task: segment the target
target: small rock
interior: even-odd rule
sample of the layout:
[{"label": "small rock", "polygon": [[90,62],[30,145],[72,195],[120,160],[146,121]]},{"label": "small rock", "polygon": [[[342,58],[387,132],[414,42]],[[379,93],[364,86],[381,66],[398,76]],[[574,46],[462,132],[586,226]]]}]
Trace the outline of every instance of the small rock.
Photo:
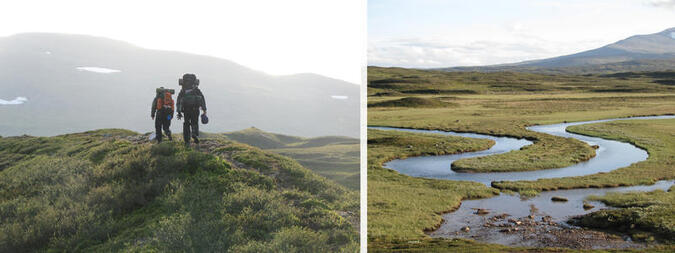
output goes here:
[{"label": "small rock", "polygon": [[567,202],[568,200],[567,198],[559,196],[554,196],[550,199],[553,201],[558,202]]},{"label": "small rock", "polygon": [[534,219],[536,217],[533,215],[528,215],[527,217],[530,219]]},{"label": "small rock", "polygon": [[517,225],[521,225],[522,223],[523,222],[514,219],[510,219],[507,221],[513,223]]},{"label": "small rock", "polygon": [[504,219],[509,216],[510,216],[510,215],[506,213],[501,213],[503,214],[497,215],[492,217],[493,220],[499,220]]},{"label": "small rock", "polygon": [[586,210],[593,209],[595,206],[588,203],[584,203],[583,205],[583,209]]},{"label": "small rock", "polygon": [[491,213],[488,210],[479,208],[478,210],[477,208],[475,214],[479,215],[483,215]]},{"label": "small rock", "polygon": [[512,232],[512,229],[510,228],[505,228],[507,229],[503,229],[499,230],[499,232],[506,233]]},{"label": "small rock", "polygon": [[591,147],[595,149],[599,149],[599,145],[592,145]]},{"label": "small rock", "polygon": [[469,232],[470,231],[470,227],[468,226],[464,226],[466,227],[462,227],[461,230],[465,232]]},{"label": "small rock", "polygon": [[408,150],[409,149],[412,149],[414,147],[411,145],[407,145]]}]

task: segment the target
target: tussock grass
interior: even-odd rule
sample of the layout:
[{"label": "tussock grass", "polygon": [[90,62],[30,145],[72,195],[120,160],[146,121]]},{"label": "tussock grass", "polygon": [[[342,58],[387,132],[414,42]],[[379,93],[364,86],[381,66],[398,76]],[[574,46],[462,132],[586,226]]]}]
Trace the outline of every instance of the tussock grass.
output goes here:
[{"label": "tussock grass", "polygon": [[636,240],[653,241],[655,236],[663,240],[672,242],[675,237],[675,191],[675,187],[671,187],[668,191],[659,190],[650,192],[610,193],[603,196],[590,196],[589,200],[601,201],[609,206],[620,207],[620,209],[608,210],[602,210],[585,215],[575,220],[575,224],[583,226],[595,228],[616,230],[628,233]]},{"label": "tussock grass", "polygon": [[55,137],[10,137],[0,139],[0,163],[4,166],[0,174],[0,252],[64,251],[104,252],[130,251],[159,252],[176,251],[199,252],[222,252],[230,250],[240,252],[270,252],[280,249],[304,251],[356,251],[358,243],[353,217],[358,214],[358,195],[308,170],[289,158],[221,138],[202,140],[215,146],[210,154],[183,148],[179,142],[166,142],[159,145],[135,144],[125,137],[138,135],[130,131],[112,130],[101,130]]},{"label": "tussock grass", "polygon": [[453,103],[444,102],[439,99],[431,98],[409,97],[405,97],[403,98],[384,101],[368,104],[368,107],[402,107],[423,108],[446,107],[457,105]]}]

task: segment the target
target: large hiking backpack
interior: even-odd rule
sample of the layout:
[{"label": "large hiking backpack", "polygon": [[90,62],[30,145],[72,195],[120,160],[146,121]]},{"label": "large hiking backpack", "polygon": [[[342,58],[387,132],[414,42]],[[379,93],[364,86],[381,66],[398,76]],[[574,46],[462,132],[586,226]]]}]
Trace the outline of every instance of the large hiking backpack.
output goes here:
[{"label": "large hiking backpack", "polygon": [[172,92],[168,91],[169,90],[165,90],[159,94],[156,106],[156,109],[159,110],[165,108],[171,111],[172,113],[174,110],[174,102],[172,98]]},{"label": "large hiking backpack", "polygon": [[183,108],[195,108],[199,107],[202,103],[202,96],[198,94],[197,88],[194,88],[190,89],[184,89],[184,93],[182,99],[182,104]]},{"label": "large hiking backpack", "polygon": [[184,89],[189,89],[197,87],[199,84],[199,79],[197,79],[195,74],[187,73],[185,74],[184,74],[182,78],[179,78],[179,84],[181,87],[182,85]]}]

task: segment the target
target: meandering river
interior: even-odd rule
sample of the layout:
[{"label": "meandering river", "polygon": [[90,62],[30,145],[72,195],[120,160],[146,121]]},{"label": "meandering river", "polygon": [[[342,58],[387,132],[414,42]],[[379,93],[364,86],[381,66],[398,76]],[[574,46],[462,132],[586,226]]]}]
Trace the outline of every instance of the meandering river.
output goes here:
[{"label": "meandering river", "polygon": [[[669,119],[675,116],[649,116],[643,117],[623,118],[533,126],[528,127],[529,130],[558,136],[578,139],[592,145],[599,145],[595,157],[587,161],[563,168],[518,172],[484,173],[460,173],[451,170],[451,164],[458,159],[499,154],[516,150],[533,143],[527,140],[505,137],[499,137],[481,134],[383,127],[368,127],[372,129],[439,134],[474,138],[494,139],[495,145],[488,150],[450,155],[414,157],[387,162],[383,166],[410,176],[449,180],[462,180],[479,182],[489,186],[492,181],[511,181],[580,176],[615,170],[648,159],[648,153],[644,150],[628,143],[581,135],[566,132],[567,126],[596,123],[619,120],[652,119]],[[459,209],[443,215],[444,221],[440,228],[429,234],[434,237],[462,237],[513,245],[528,245],[518,241],[523,238],[501,233],[487,232],[482,228],[488,217],[474,214],[477,209],[484,209],[493,214],[505,213],[515,218],[521,218],[530,215],[549,216],[552,221],[562,223],[570,217],[606,208],[602,203],[593,202],[594,208],[583,208],[583,204],[589,195],[600,195],[610,192],[666,190],[675,182],[671,181],[660,181],[653,185],[595,189],[581,189],[549,191],[529,199],[514,195],[502,194],[491,198],[463,201]],[[459,233],[460,229],[465,227],[481,228],[484,233],[477,233],[475,229],[470,233]],[[551,202],[551,196],[559,196],[567,198],[568,202]]]}]

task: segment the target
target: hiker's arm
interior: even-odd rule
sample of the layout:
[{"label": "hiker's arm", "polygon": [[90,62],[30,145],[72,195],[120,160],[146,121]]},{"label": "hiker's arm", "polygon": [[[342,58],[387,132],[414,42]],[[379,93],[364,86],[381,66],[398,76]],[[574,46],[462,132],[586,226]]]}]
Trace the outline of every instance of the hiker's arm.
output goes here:
[{"label": "hiker's arm", "polygon": [[157,109],[156,110],[157,101],[157,97],[155,97],[152,103],[151,112],[151,117],[154,118],[155,116],[156,111]]},{"label": "hiker's arm", "polygon": [[201,105],[202,109],[204,112],[205,114],[207,109],[206,107],[205,98],[202,92],[201,91],[200,89],[199,92],[202,99],[201,100]]},{"label": "hiker's arm", "polygon": [[183,110],[182,105],[182,98],[184,93],[185,92],[181,89],[176,99],[176,112],[180,115]]}]

